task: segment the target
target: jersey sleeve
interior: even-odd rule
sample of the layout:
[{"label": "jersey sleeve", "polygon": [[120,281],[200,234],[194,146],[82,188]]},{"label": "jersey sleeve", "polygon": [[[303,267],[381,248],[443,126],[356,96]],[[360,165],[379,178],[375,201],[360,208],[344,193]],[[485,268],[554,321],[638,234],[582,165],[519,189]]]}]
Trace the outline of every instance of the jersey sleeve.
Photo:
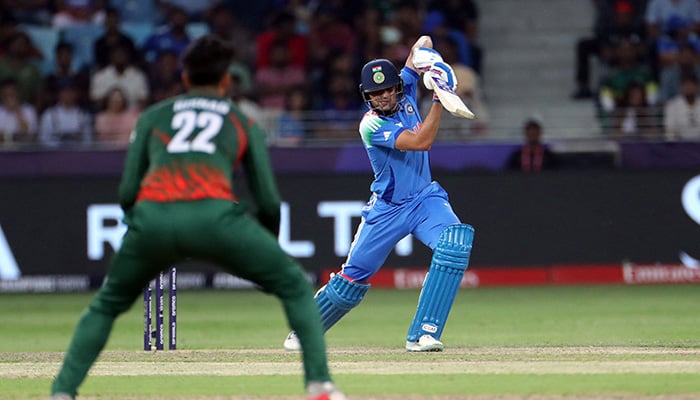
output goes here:
[{"label": "jersey sleeve", "polygon": [[420,78],[420,76],[413,70],[407,67],[403,67],[400,73],[402,79],[404,83],[404,92],[406,97],[409,97],[415,100],[417,95],[417,84]]},{"label": "jersey sleeve", "polygon": [[247,134],[247,147],[241,161],[244,168],[248,184],[253,197],[257,206],[257,217],[260,223],[273,233],[275,236],[279,233],[281,200],[274,174],[272,168],[264,133],[258,124],[254,123],[249,126]]},{"label": "jersey sleeve", "polygon": [[148,168],[148,153],[147,144],[150,133],[150,129],[148,125],[146,115],[142,115],[138,120],[134,129],[131,134],[130,143],[127,153],[121,181],[119,187],[119,194],[120,204],[123,210],[127,211],[134,205],[140,188],[141,182]]},{"label": "jersey sleeve", "polygon": [[407,128],[397,124],[390,120],[382,117],[372,111],[366,113],[360,123],[360,134],[363,142],[366,148],[377,146],[380,147],[394,148],[395,143],[398,135]]}]

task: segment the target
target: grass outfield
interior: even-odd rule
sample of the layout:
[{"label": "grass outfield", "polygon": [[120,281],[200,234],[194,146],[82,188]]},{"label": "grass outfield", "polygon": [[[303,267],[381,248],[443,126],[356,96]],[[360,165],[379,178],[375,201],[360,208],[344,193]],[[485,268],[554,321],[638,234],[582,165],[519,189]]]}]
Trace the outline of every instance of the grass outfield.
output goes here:
[{"label": "grass outfield", "polygon": [[[327,334],[331,366],[335,379],[351,399],[582,399],[700,399],[700,288],[696,285],[651,286],[606,286],[483,288],[460,291],[443,337],[447,349],[442,353],[413,354],[403,351],[406,330],[415,309],[418,292],[371,289],[364,302]],[[282,399],[303,398],[298,354],[283,352],[280,345],[287,331],[280,307],[274,298],[254,291],[178,291],[178,352],[142,352],[143,309],[140,303],[118,320],[108,346],[81,389],[81,399]],[[0,299],[0,399],[46,399],[51,378],[55,373],[79,315],[92,294],[1,294]]]}]

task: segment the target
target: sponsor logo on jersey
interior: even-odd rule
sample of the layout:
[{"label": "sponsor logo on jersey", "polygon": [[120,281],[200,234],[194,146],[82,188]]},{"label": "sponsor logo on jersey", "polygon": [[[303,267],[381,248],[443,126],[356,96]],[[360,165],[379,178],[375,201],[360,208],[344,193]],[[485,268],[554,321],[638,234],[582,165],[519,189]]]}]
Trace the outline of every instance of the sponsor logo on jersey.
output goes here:
[{"label": "sponsor logo on jersey", "polygon": [[411,104],[407,104],[405,109],[408,114],[413,114],[416,112]]}]

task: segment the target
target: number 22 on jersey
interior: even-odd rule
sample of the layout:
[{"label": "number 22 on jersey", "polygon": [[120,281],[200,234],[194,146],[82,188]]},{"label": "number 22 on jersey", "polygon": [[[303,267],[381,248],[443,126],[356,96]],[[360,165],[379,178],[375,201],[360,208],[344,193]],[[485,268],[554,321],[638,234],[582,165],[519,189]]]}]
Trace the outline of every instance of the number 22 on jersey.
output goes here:
[{"label": "number 22 on jersey", "polygon": [[215,136],[219,134],[223,124],[223,116],[214,112],[206,111],[184,110],[174,114],[171,124],[171,128],[176,131],[172,139],[167,146],[167,151],[171,153],[202,152],[210,154],[216,152],[216,146],[212,141]]}]

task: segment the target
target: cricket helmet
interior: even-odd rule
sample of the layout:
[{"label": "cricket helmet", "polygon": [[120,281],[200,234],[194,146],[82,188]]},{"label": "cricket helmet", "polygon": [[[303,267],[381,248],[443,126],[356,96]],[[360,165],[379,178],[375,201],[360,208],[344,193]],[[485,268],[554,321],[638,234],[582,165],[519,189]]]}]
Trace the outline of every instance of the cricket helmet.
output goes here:
[{"label": "cricket helmet", "polygon": [[384,90],[393,87],[397,87],[397,98],[399,102],[403,100],[403,81],[397,69],[392,62],[386,59],[375,59],[365,64],[362,69],[361,74],[361,82],[359,86],[364,102],[370,103],[369,93]]}]

